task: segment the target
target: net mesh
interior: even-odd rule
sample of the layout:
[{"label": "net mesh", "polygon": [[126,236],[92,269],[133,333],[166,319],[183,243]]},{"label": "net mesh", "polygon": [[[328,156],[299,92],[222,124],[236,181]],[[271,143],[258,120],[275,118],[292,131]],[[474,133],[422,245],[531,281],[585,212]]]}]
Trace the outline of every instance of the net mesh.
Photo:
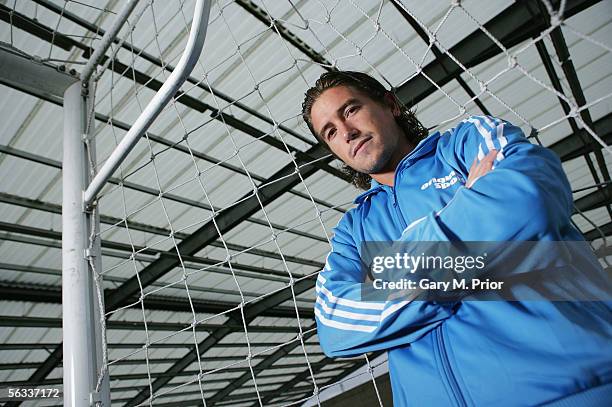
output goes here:
[{"label": "net mesh", "polygon": [[[106,374],[110,376],[113,404],[153,405],[167,401],[209,405],[319,405],[326,395],[357,383],[370,382],[375,402],[384,405],[374,374],[387,363],[378,353],[352,359],[328,360],[319,349],[314,322],[314,279],[322,267],[334,226],[351,206],[356,190],[348,186],[337,164],[316,142],[300,118],[302,94],[322,72],[336,69],[365,71],[391,87],[405,104],[416,107],[419,119],[432,131],[445,129],[471,114],[492,114],[520,125],[533,142],[553,148],[561,157],[574,190],[576,223],[606,260],[606,228],[611,218],[610,205],[590,203],[597,195],[609,193],[610,137],[601,121],[608,115],[612,84],[605,68],[611,62],[609,5],[600,4],[581,12],[580,2],[548,2],[516,5],[506,1],[479,3],[466,2],[332,1],[271,1],[221,0],[213,2],[204,50],[194,71],[99,195],[94,211],[102,225],[92,224],[89,242],[92,253],[101,245],[102,260],[89,258],[95,282],[104,349],[102,369],[97,373],[99,389]],[[94,74],[89,90],[91,105],[87,117],[92,176],[103,164],[178,62],[189,34],[195,1],[147,1],[137,6]],[[121,2],[52,2],[38,1],[21,9],[16,2],[5,2],[4,19],[11,27],[5,42],[42,62],[58,63],[79,70],[121,8]],[[36,46],[17,34],[28,17],[44,26]],[[515,7],[524,14],[496,23],[490,22]],[[578,144],[567,144],[572,135]]]}]

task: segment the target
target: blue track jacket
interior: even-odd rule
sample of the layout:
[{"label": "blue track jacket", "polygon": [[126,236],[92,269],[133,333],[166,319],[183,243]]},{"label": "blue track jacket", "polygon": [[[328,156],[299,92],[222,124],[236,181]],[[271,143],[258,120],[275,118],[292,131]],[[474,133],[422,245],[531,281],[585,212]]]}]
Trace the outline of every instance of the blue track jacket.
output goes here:
[{"label": "blue track jacket", "polygon": [[[558,158],[549,150],[530,143],[518,127],[494,117],[478,116],[465,119],[454,129],[430,135],[398,164],[393,188],[372,181],[372,187],[355,199],[357,206],[346,213],[335,229],[331,251],[317,280],[315,312],[320,343],[326,355],[333,357],[348,357],[379,350],[387,350],[395,406],[506,406],[561,405],[612,405],[612,315],[610,302],[488,301],[464,301],[457,303],[440,303],[423,301],[365,302],[359,300],[361,285],[360,253],[362,241],[486,241],[583,240],[582,236],[570,223],[572,208],[571,190]],[[492,148],[498,151],[493,170],[476,181],[470,189],[463,187],[474,158],[482,159]]]}]

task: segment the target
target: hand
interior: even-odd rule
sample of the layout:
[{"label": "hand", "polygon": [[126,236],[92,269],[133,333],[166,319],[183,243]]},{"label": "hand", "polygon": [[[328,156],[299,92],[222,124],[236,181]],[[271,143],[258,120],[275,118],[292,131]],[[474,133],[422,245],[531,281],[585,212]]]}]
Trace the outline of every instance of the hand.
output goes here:
[{"label": "hand", "polygon": [[476,180],[485,175],[492,170],[493,165],[495,158],[497,154],[497,150],[493,149],[479,162],[476,157],[469,171],[468,178],[466,182],[466,187],[470,189]]}]

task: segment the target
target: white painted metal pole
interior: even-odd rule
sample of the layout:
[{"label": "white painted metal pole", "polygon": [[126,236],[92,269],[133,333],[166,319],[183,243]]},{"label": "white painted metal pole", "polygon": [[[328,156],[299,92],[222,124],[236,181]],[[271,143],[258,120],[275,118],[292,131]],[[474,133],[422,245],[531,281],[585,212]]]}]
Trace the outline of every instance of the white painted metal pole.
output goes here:
[{"label": "white painted metal pole", "polygon": [[82,83],[86,83],[87,82],[104,55],[118,34],[127,19],[137,4],[139,0],[129,0],[124,6],[113,22],[112,27],[107,31],[89,59],[80,76]]},{"label": "white painted metal pole", "polygon": [[86,215],[83,210],[82,192],[87,180],[87,163],[84,144],[82,139],[85,119],[85,103],[80,82],[76,82],[67,89],[64,95],[63,186],[62,219],[62,297],[63,345],[64,406],[74,407],[90,405],[90,394],[93,388],[95,360],[94,341],[91,322],[92,311],[91,280],[85,255],[88,240]]},{"label": "white painted metal pole", "polygon": [[176,67],[169,77],[143,111],[99,171],[86,190],[84,196],[85,205],[90,205],[111,176],[169,101],[173,97],[190,74],[198,59],[204,44],[209,15],[211,0],[197,0],[190,32],[186,47]]}]

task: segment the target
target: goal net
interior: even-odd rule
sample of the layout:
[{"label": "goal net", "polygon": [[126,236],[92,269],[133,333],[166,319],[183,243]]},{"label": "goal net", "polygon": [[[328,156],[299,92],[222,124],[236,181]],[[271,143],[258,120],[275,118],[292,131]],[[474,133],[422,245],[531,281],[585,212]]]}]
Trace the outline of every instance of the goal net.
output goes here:
[{"label": "goal net", "polygon": [[[560,156],[574,192],[575,214],[572,219],[606,263],[606,235],[610,234],[610,172],[611,20],[610,3],[578,1],[444,1],[220,0],[212,2],[204,47],[194,69],[97,196],[92,210],[101,222],[87,239],[91,251],[100,245],[100,255],[89,262],[101,311],[102,368],[95,373],[100,387],[108,375],[113,405],[203,405],[207,406],[314,405],[352,386],[366,385],[373,401],[381,406],[389,397],[377,388],[377,372],[387,366],[383,352],[345,359],[327,359],[319,347],[314,319],[315,279],[324,264],[335,224],[351,208],[358,191],[348,183],[337,161],[314,139],[300,116],[304,92],[326,70],[366,71],[394,91],[430,131],[445,130],[470,115],[493,115],[519,125],[531,141],[551,148]],[[95,69],[87,90],[90,103],[86,119],[92,177],[101,168],[175,68],[188,42],[196,1],[178,1],[143,1],[137,4]],[[1,41],[50,63],[81,71],[124,5],[119,0],[85,2],[2,2],[10,31]],[[34,47],[24,33],[26,21],[44,27]]]}]

